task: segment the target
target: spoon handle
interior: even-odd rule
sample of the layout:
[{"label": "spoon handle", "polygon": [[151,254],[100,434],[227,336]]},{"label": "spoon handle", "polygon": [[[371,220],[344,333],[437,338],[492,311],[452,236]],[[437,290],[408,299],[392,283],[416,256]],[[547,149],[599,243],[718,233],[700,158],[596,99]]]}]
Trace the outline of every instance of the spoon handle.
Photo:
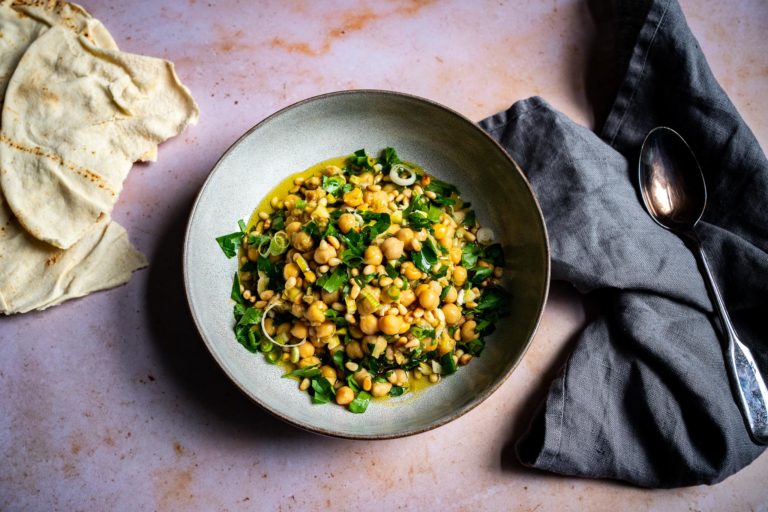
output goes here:
[{"label": "spoon handle", "polygon": [[695,248],[694,252],[697,257],[703,272],[704,279],[727,338],[727,344],[725,352],[726,365],[729,375],[733,391],[753,441],[759,444],[768,444],[768,389],[750,350],[739,340],[720,292],[716,284],[699,239],[694,233],[689,233],[690,238]]}]

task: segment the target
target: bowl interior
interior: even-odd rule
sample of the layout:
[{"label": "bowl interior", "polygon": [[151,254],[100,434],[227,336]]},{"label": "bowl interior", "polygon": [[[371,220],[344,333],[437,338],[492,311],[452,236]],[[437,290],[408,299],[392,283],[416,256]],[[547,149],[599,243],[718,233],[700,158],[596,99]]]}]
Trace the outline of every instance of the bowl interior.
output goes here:
[{"label": "bowl interior", "polygon": [[[210,352],[237,386],[265,408],[293,424],[321,433],[354,438],[389,438],[421,432],[456,418],[487,397],[506,377],[521,358],[534,333],[544,307],[549,279],[549,254],[544,224],[537,204],[521,172],[504,151],[469,120],[441,106],[412,96],[378,91],[354,91],[311,98],[275,114],[244,135],[219,161],[202,189],[191,215],[184,251],[185,282],[192,315]],[[225,258],[214,239],[236,229],[236,220],[247,219],[260,200],[285,177],[328,158],[348,154],[363,147],[372,155],[387,146],[395,147],[401,157],[424,167],[429,173],[459,186],[464,199],[472,202],[481,225],[492,228],[506,253],[505,286],[512,294],[512,314],[498,323],[496,332],[487,338],[487,348],[481,357],[435,386],[388,401],[374,401],[365,414],[357,415],[335,405],[312,405],[307,394],[298,391],[295,380],[281,378],[282,368],[268,365],[261,354],[249,354],[234,338],[230,289],[237,262]]]}]

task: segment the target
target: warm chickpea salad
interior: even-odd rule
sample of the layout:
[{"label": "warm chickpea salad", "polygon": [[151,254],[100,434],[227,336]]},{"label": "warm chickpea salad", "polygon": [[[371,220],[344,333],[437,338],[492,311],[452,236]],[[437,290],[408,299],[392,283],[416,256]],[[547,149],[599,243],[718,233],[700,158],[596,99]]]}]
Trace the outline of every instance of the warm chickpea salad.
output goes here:
[{"label": "warm chickpea salad", "polygon": [[436,383],[481,354],[499,316],[505,312],[509,298],[500,285],[505,257],[491,230],[480,226],[470,204],[463,201],[456,186],[431,177],[420,167],[400,160],[394,148],[385,148],[377,159],[361,149],[348,157],[331,160],[297,176],[258,208],[249,225],[239,220],[240,230],[216,239],[226,256],[239,258],[232,288],[236,340],[251,352],[262,352],[269,363],[286,365],[286,377],[295,378],[315,403],[335,402],[355,413],[364,413],[373,397],[396,397],[425,383]]}]

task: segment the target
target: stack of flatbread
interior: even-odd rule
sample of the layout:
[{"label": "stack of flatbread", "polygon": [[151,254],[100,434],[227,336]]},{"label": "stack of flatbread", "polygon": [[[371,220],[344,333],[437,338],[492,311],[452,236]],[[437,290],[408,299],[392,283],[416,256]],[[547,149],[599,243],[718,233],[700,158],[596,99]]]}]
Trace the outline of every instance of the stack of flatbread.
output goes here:
[{"label": "stack of flatbread", "polygon": [[0,311],[7,314],[43,309],[70,299],[128,282],[132,272],[147,265],[146,259],[130,243],[125,229],[110,219],[110,214],[134,161],[155,161],[158,143],[178,134],[198,119],[198,108],[186,87],[181,84],[170,61],[121,52],[104,26],[79,6],[56,0],[3,0],[0,4],[0,97],[3,101],[0,122]]}]

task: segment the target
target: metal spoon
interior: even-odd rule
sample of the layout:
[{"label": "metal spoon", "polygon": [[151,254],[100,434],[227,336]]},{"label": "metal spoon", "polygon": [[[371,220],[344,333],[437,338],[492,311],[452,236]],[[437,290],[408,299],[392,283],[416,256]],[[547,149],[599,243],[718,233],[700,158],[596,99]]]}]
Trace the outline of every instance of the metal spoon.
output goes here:
[{"label": "metal spoon", "polygon": [[648,133],[642,145],[639,164],[639,184],[644,205],[651,217],[661,226],[675,233],[688,242],[698,260],[709,292],[722,325],[727,344],[724,348],[726,364],[736,402],[739,406],[752,439],[759,444],[768,444],[768,389],[750,351],[738,338],[719,290],[714,280],[700,241],[694,229],[705,209],[707,198],[705,183],[700,167],[691,149],[678,133],[668,127],[656,127]]}]

